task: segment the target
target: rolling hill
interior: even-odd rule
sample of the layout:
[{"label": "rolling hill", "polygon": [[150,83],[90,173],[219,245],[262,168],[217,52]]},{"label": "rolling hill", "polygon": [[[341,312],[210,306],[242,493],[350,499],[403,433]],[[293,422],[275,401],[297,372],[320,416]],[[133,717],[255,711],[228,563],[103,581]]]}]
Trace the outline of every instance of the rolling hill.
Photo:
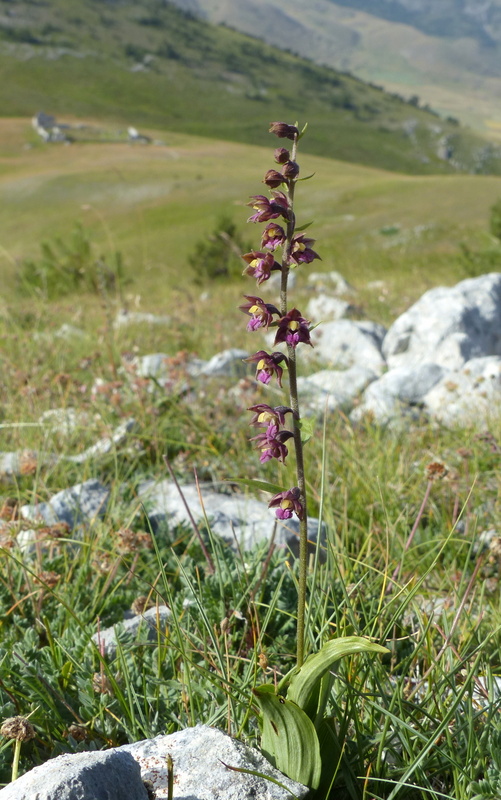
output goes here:
[{"label": "rolling hill", "polygon": [[422,102],[431,106],[445,116],[451,115],[494,138],[501,134],[501,0],[308,0],[289,0],[286,6],[279,0],[173,0],[179,5],[213,22],[225,21],[234,28],[289,48],[320,63],[351,72],[364,80],[375,82],[406,97],[419,96]]},{"label": "rolling hill", "polygon": [[3,78],[0,90],[0,113],[4,116],[30,116],[39,110],[65,117],[96,118],[229,140],[259,144],[266,143],[266,122],[282,118],[309,123],[311,132],[304,145],[311,153],[407,173],[457,172],[496,173],[500,171],[500,153],[482,139],[454,124],[349,76],[318,65],[221,26],[213,26],[162,0],[106,0],[21,0],[14,2],[0,3],[0,66]]}]

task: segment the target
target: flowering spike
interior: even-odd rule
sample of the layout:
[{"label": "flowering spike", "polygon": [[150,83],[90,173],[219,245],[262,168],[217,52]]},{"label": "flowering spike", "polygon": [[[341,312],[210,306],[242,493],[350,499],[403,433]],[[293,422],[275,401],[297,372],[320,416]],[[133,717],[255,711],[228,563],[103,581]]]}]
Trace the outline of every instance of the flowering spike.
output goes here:
[{"label": "flowering spike", "polygon": [[282,387],[281,381],[283,372],[283,368],[279,366],[281,362],[287,360],[283,353],[277,352],[270,354],[262,350],[243,360],[250,362],[256,362],[256,379],[266,385],[270,383],[272,376],[276,375],[278,385]]},{"label": "flowering spike", "polygon": [[278,321],[278,328],[274,344],[276,345],[282,342],[286,343],[294,348],[301,342],[313,346],[310,339],[309,322],[304,318],[298,310],[294,308],[290,311]]},{"label": "flowering spike", "polygon": [[273,254],[254,250],[249,253],[242,255],[243,260],[247,262],[248,266],[244,269],[243,274],[256,278],[258,286],[265,281],[269,279],[271,271],[282,269],[281,265],[275,260]]},{"label": "flowering spike", "polygon": [[285,459],[288,454],[288,449],[285,445],[286,441],[293,437],[293,433],[289,431],[279,431],[278,425],[271,423],[267,428],[265,432],[261,433],[256,436],[251,438],[250,441],[256,441],[256,448],[261,450],[260,459],[261,463],[265,463],[273,458],[277,458],[278,461],[285,463]]},{"label": "flowering spike", "polygon": [[263,327],[268,327],[273,320],[273,314],[279,314],[278,310],[274,305],[266,303],[259,297],[244,295],[249,302],[238,307],[241,311],[251,316],[246,329],[253,331]]},{"label": "flowering spike", "polygon": [[286,235],[284,229],[276,223],[270,222],[263,231],[261,242],[261,247],[269,249],[273,251],[278,247],[283,245],[286,239]]},{"label": "flowering spike", "polygon": [[252,202],[246,204],[253,208],[256,213],[249,217],[248,222],[265,222],[271,219],[275,219],[281,216],[287,219],[289,215],[289,204],[287,198],[282,192],[274,191],[272,200],[269,200],[266,196],[262,195],[251,196]]},{"label": "flowering spike", "polygon": [[267,427],[270,423],[285,425],[285,413],[292,413],[292,409],[290,407],[282,406],[272,407],[264,403],[260,403],[248,408],[249,412],[253,410],[254,414],[249,424],[256,427],[265,426]]},{"label": "flowering spike", "polygon": [[320,256],[312,249],[312,245],[315,243],[315,239],[309,238],[302,234],[298,234],[293,237],[289,260],[289,264],[310,263],[315,259],[320,259]]}]

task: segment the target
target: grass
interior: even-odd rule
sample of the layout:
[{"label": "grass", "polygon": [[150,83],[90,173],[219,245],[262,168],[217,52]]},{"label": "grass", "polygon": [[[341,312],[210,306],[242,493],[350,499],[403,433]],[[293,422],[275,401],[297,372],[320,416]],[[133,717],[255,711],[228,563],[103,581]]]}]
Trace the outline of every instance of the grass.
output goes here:
[{"label": "grass", "polygon": [[[126,445],[84,464],[27,457],[23,475],[2,478],[0,681],[1,717],[28,713],[38,735],[22,749],[21,771],[60,753],[110,747],[204,721],[258,745],[259,731],[252,703],[252,687],[279,679],[294,663],[297,565],[287,553],[266,544],[244,553],[235,552],[202,530],[217,570],[211,576],[192,530],[179,526],[152,536],[138,499],[138,487],[146,478],[166,476],[163,456],[166,451],[179,479],[223,480],[239,476],[294,483],[290,467],[259,466],[249,443],[245,409],[264,398],[252,383],[232,393],[233,382],[218,379],[197,390],[185,369],[187,353],[206,358],[230,345],[252,348],[236,307],[249,285],[239,279],[195,285],[186,260],[197,240],[213,229],[217,212],[231,210],[244,238],[253,238],[256,229],[242,224],[249,211],[241,207],[268,166],[269,151],[171,133],[164,147],[135,148],[113,143],[22,149],[22,141],[31,137],[24,121],[6,122],[0,190],[20,199],[3,212],[6,302],[1,320],[3,405],[0,421],[0,450],[75,455],[130,416],[137,424]],[[494,754],[499,743],[499,560],[495,550],[479,554],[479,533],[499,524],[499,421],[493,421],[486,437],[465,429],[447,430],[425,424],[403,431],[352,427],[341,413],[319,422],[305,453],[312,514],[323,519],[327,535],[308,571],[307,651],[315,652],[332,636],[364,635],[386,644],[390,652],[386,658],[347,658],[336,673],[329,709],[336,731],[336,798],[452,798],[456,800],[496,797],[500,774]],[[500,193],[501,179],[471,176],[402,176],[306,155],[301,168],[318,174],[298,191],[298,216],[312,220],[323,270],[338,269],[359,289],[355,301],[370,318],[388,322],[427,288],[440,282],[452,284],[469,273],[458,244],[463,240],[482,253],[489,209]],[[84,221],[97,255],[122,251],[127,280],[121,288],[131,308],[170,314],[170,326],[112,329],[108,323],[122,305],[119,291],[71,294],[52,301],[17,293],[16,276],[21,259],[37,256],[42,238],[67,237],[75,221]],[[78,536],[47,528],[33,558],[23,557],[12,541],[25,525],[14,513],[15,504],[47,500],[54,492],[92,477],[112,489],[108,513]],[[103,659],[89,639],[96,630],[118,622],[139,597],[171,606],[172,619],[153,642],[122,639],[114,659]],[[164,352],[173,358],[182,391],[165,392],[128,377],[122,368],[131,355]],[[39,424],[40,415],[49,408],[74,408],[86,416],[71,436]],[[447,477],[434,481],[424,510],[428,463],[446,463]],[[7,741],[0,746],[0,781],[9,781],[12,752]],[[64,341],[53,336],[64,321],[79,326],[86,335]],[[300,268],[296,300],[301,308],[309,296],[305,269]],[[405,547],[418,516],[419,524],[409,549]],[[375,278],[384,282],[375,290],[366,285]],[[398,228],[394,235],[381,233],[385,225]]]}]

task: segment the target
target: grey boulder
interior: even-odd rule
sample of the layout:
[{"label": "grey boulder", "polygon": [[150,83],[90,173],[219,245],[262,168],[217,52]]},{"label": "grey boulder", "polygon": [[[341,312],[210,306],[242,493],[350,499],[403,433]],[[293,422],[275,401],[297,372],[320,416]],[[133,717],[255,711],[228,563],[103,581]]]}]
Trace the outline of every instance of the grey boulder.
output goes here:
[{"label": "grey boulder", "polygon": [[320,414],[326,411],[333,411],[339,408],[347,413],[351,410],[355,398],[373,381],[377,379],[378,375],[370,369],[360,365],[355,365],[346,370],[323,370],[311,375],[306,378],[302,377],[298,378],[298,389],[306,410]]},{"label": "grey boulder", "polygon": [[66,522],[71,530],[80,524],[89,524],[98,517],[103,515],[106,509],[110,491],[95,479],[91,479],[85,482],[63,490],[54,495],[49,501],[37,504],[22,505],[20,513],[24,519],[34,521],[41,521],[48,525],[53,525],[59,522]]},{"label": "grey boulder", "polygon": [[113,658],[116,652],[118,641],[125,637],[135,637],[138,643],[155,640],[159,634],[163,635],[163,630],[171,617],[171,610],[164,605],[148,609],[144,613],[135,615],[115,625],[98,632],[91,637],[103,656]]},{"label": "grey boulder", "polygon": [[0,800],[58,800],[97,800],[101,798],[108,800],[148,800],[148,793],[141,777],[140,765],[133,756],[123,748],[100,752],[87,752],[76,754],[64,754],[48,761],[34,768],[0,791]]},{"label": "grey boulder", "polygon": [[414,366],[427,362],[433,362],[450,369],[459,369],[472,358],[501,354],[501,273],[490,273],[480,277],[465,280],[452,287],[438,287],[427,292],[409,309],[396,320],[388,331],[383,344],[383,353],[389,367]]},{"label": "grey boulder", "polygon": [[425,409],[431,417],[446,426],[460,425],[467,427],[485,426],[494,419],[501,417],[501,356],[492,356],[469,360],[461,370],[446,374],[423,398]]},{"label": "grey boulder", "polygon": [[313,331],[312,340],[315,347],[313,353],[321,362],[338,369],[348,369],[356,365],[361,365],[379,375],[384,371],[386,364],[381,350],[382,342],[387,330],[381,325],[368,321],[354,321],[343,319],[326,323]]}]

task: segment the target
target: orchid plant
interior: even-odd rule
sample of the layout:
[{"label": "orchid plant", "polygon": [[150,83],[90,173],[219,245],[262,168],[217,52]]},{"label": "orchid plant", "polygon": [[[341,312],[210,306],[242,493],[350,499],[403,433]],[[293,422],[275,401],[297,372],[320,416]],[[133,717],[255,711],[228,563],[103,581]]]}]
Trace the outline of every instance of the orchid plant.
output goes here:
[{"label": "orchid plant", "polygon": [[255,279],[258,287],[269,280],[273,272],[280,273],[280,302],[278,307],[258,296],[246,295],[240,310],[249,316],[247,331],[276,329],[274,346],[285,345],[286,352],[259,350],[246,360],[256,364],[256,380],[266,386],[275,380],[281,389],[285,373],[288,379],[288,405],[273,406],[261,402],[248,408],[253,414],[249,424],[262,432],[251,438],[260,454],[260,463],[275,459],[283,464],[289,455],[288,444],[292,441],[294,447],[297,485],[277,492],[268,503],[280,521],[296,516],[299,521],[299,559],[296,666],[282,680],[276,689],[270,683],[254,689],[254,697],[261,711],[262,749],[272,763],[290,777],[314,789],[333,784],[333,753],[339,752],[334,726],[326,715],[333,684],[332,666],[342,656],[363,652],[384,653],[386,648],[361,637],[350,637],[328,641],[319,652],[305,659],[305,614],[307,603],[307,555],[308,539],[307,502],[302,433],[305,427],[301,417],[297,383],[297,354],[303,345],[311,346],[311,324],[296,307],[289,309],[288,282],[291,270],[320,258],[313,248],[315,240],[302,233],[308,226],[296,227],[294,203],[296,185],[301,179],[297,155],[298,143],[307,129],[282,122],[272,122],[269,132],[291,142],[290,148],[278,147],[274,152],[275,163],[281,169],[271,168],[266,173],[262,182],[272,191],[270,197],[261,194],[252,196],[250,204],[254,212],[248,221],[254,223],[267,223],[262,233],[260,248],[241,256],[246,263],[244,274]]}]

